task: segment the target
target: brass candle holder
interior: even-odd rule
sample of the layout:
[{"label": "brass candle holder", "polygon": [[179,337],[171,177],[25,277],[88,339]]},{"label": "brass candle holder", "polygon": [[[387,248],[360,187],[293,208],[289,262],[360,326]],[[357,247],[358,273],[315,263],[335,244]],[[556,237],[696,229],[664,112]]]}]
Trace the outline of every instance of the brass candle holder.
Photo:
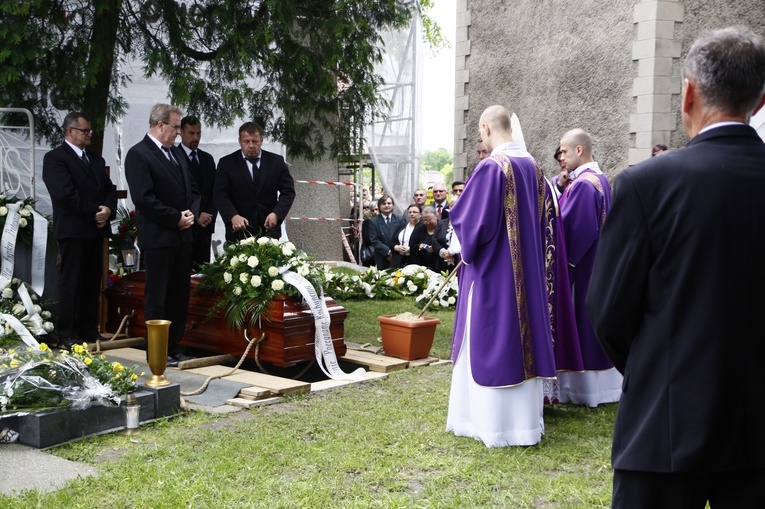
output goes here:
[{"label": "brass candle holder", "polygon": [[168,347],[169,327],[172,321],[166,320],[147,320],[146,322],[148,347],[147,345],[148,362],[152,375],[145,385],[149,387],[162,387],[172,384],[164,375],[167,365]]}]

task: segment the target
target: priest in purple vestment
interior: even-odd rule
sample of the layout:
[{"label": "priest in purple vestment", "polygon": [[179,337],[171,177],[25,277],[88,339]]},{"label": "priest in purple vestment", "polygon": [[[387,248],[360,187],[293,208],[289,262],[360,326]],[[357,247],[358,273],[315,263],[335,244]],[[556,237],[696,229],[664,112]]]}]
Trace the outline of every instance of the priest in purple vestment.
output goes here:
[{"label": "priest in purple vestment", "polygon": [[548,301],[544,245],[547,224],[544,205],[545,195],[549,190],[541,170],[525,149],[513,141],[510,113],[502,106],[492,106],[483,112],[479,124],[480,135],[492,155],[479,163],[459,199],[450,211],[450,218],[461,245],[461,254],[465,264],[460,275],[460,288],[455,319],[452,356],[454,367],[446,429],[460,436],[471,436],[484,442],[487,446],[532,445],[539,442],[544,430],[542,416],[542,378],[554,378],[555,369]]},{"label": "priest in purple vestment", "polygon": [[597,251],[601,228],[610,207],[610,188],[608,180],[592,157],[592,138],[584,129],[576,128],[564,134],[560,143],[562,157],[565,162],[571,184],[567,186],[560,199],[561,218],[563,225],[566,257],[568,265],[576,324],[576,333],[558,337],[559,342],[567,342],[580,348],[583,371],[568,371],[568,367],[559,365],[560,401],[591,406],[618,401],[621,394],[621,377],[601,347],[596,337],[585,306],[585,301]]}]

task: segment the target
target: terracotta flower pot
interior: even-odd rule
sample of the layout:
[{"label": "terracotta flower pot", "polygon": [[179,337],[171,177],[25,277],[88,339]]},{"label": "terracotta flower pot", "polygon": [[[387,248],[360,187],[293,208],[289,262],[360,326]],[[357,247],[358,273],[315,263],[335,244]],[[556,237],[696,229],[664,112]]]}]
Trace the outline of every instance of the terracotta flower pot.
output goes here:
[{"label": "terracotta flower pot", "polygon": [[383,348],[386,355],[408,360],[413,360],[428,357],[434,338],[436,326],[441,322],[438,318],[426,317],[418,321],[404,321],[395,319],[395,315],[386,315],[376,318],[380,323]]}]

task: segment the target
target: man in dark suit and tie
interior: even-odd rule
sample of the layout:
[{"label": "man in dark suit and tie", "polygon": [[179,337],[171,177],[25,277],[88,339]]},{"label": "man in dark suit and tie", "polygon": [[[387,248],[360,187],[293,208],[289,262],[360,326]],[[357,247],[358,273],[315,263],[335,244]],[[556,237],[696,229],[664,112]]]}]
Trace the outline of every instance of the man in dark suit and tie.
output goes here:
[{"label": "man in dark suit and tie", "polygon": [[71,112],[65,118],[63,124],[65,142],[59,147],[47,153],[43,161],[43,178],[51,198],[53,210],[53,230],[58,246],[59,285],[58,290],[58,321],[57,328],[60,345],[68,349],[77,342],[103,340],[98,331],[98,315],[103,246],[103,239],[111,233],[109,221],[115,217],[117,201],[116,188],[105,171],[105,160],[99,155],[87,150],[93,133],[90,122],[81,112]]},{"label": "man in dark suit and tie", "polygon": [[765,392],[762,368],[765,358],[765,329],[761,323],[765,302],[765,276],[757,261],[765,249],[765,145],[748,121],[765,102],[765,42],[746,27],[736,27],[704,33],[691,47],[682,66],[681,120],[690,140],[685,148],[654,157],[623,171],[615,180],[613,206],[606,219],[586,302],[599,341],[624,378],[613,439],[613,508],[704,508],[708,500],[712,508],[755,508],[765,504],[765,407],[760,399]]},{"label": "man in dark suit and tie", "polygon": [[433,205],[436,210],[438,220],[449,218],[449,202],[447,198],[447,193],[445,184],[441,183],[438,183],[433,186],[433,193],[434,201]]},{"label": "man in dark suit and tie", "polygon": [[185,156],[191,173],[195,181],[201,198],[199,214],[192,229],[193,238],[192,249],[192,260],[194,270],[198,270],[201,265],[210,261],[211,241],[214,231],[217,212],[213,197],[215,170],[215,162],[212,155],[198,148],[201,137],[201,122],[197,117],[187,116],[181,119],[181,143],[177,146]]},{"label": "man in dark suit and tie", "polygon": [[216,173],[214,196],[217,207],[226,226],[226,240],[232,243],[243,238],[248,234],[258,236],[263,235],[277,239],[281,236],[280,226],[290,209],[295,197],[294,181],[283,158],[276,154],[261,150],[263,139],[263,129],[254,122],[245,122],[239,129],[238,141],[241,149],[220,159]]},{"label": "man in dark suit and tie", "polygon": [[393,201],[392,196],[384,195],[378,201],[378,206],[380,214],[370,219],[369,234],[371,244],[374,248],[375,254],[375,263],[377,268],[381,270],[389,268],[392,260],[392,252],[390,244],[394,234],[397,230],[399,225],[403,220],[402,218],[393,214]]},{"label": "man in dark suit and tie", "polygon": [[185,329],[190,292],[192,228],[199,209],[200,198],[183,153],[173,144],[180,130],[181,111],[177,108],[166,104],[157,104],[151,110],[149,123],[150,129],[146,136],[128,151],[125,161],[125,171],[132,201],[135,205],[138,242],[144,256],[146,272],[144,319],[166,319],[172,322],[169,332],[168,365],[172,366],[189,358],[183,354],[179,345]]}]

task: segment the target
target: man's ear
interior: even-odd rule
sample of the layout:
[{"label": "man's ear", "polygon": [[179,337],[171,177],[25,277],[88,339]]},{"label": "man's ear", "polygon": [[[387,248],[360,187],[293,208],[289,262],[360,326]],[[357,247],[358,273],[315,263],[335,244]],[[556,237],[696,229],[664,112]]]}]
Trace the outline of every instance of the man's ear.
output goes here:
[{"label": "man's ear", "polygon": [[696,91],[696,85],[690,81],[687,78],[683,80],[682,87],[681,99],[682,105],[681,103],[682,112],[687,114],[690,110],[695,101]]}]

